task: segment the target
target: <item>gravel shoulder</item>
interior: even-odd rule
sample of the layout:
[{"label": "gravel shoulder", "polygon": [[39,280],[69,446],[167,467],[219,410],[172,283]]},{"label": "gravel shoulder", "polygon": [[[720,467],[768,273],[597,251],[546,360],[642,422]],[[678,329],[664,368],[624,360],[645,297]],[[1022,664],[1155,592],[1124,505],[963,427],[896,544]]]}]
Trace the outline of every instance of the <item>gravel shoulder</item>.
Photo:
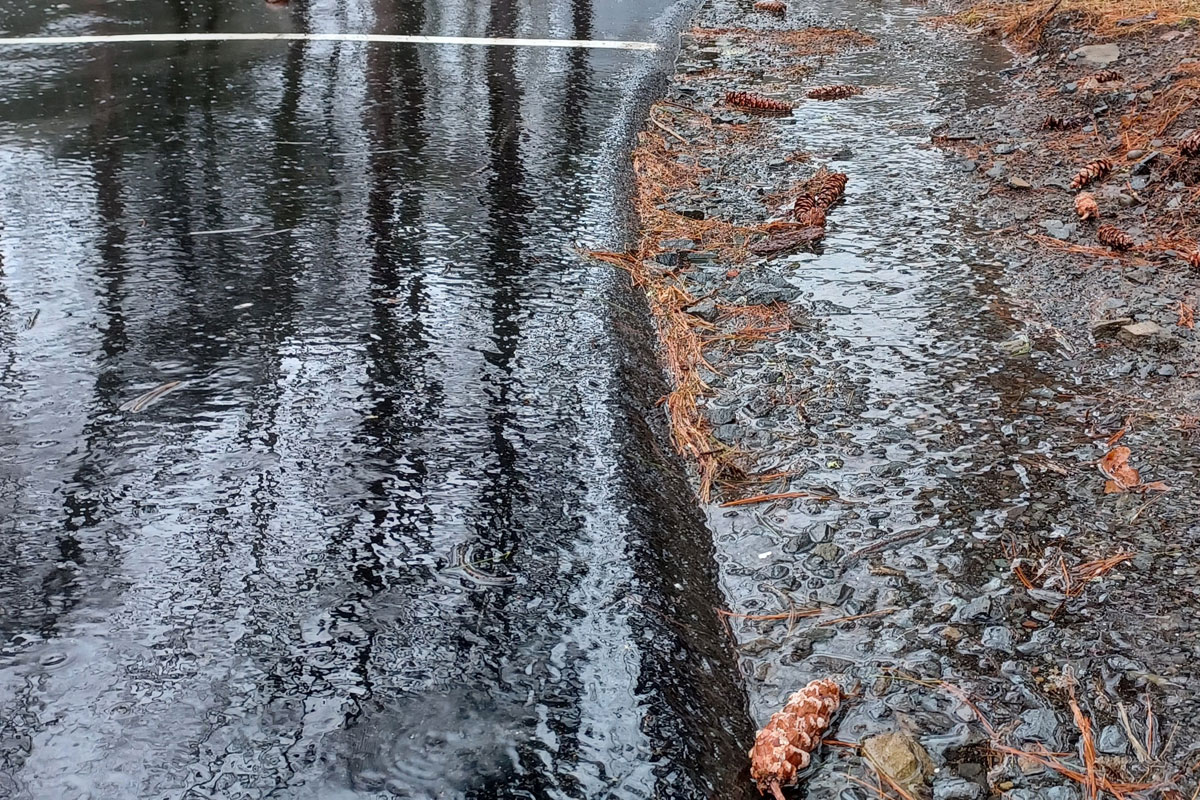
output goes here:
[{"label": "gravel shoulder", "polygon": [[[730,632],[758,724],[812,678],[833,676],[857,691],[831,734],[851,747],[826,747],[794,796],[868,798],[877,771],[903,771],[904,764],[865,760],[882,735],[901,734],[911,763],[898,785],[939,798],[1072,798],[1096,789],[1150,797],[1193,797],[1200,749],[1197,593],[1197,339],[1186,309],[1194,307],[1197,177],[1178,144],[1194,127],[1195,26],[1131,23],[1118,39],[1120,86],[1087,83],[1097,70],[1077,48],[1111,42],[1050,14],[1030,50],[948,24],[930,9],[826,0],[775,15],[723,0],[708,0],[685,37],[670,86],[652,110],[634,159],[642,237],[634,252],[598,256],[627,269],[646,294],[673,389],[663,404],[677,448],[696,463],[696,489],[714,534]],[[850,182],[815,234],[788,212],[817,175],[846,174]],[[1070,181],[1084,165],[1104,157],[1114,164],[1093,186],[1101,220],[1077,221]],[[1111,224],[1133,237],[1135,248],[1118,253],[1097,240],[1098,224]],[[849,84],[864,91],[832,102],[807,98],[813,88]],[[737,107],[728,92],[749,92],[792,109]],[[1046,116],[1088,120],[1065,130],[1043,129]]]}]

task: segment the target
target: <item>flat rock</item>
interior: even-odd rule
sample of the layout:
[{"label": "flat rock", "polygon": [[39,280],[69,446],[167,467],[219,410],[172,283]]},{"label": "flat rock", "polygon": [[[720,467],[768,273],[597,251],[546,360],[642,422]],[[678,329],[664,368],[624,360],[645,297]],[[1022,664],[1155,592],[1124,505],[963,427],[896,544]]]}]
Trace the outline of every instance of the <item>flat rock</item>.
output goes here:
[{"label": "flat rock", "polygon": [[913,737],[901,732],[890,732],[870,737],[862,742],[862,754],[875,770],[884,775],[913,795],[923,794],[925,784],[932,775],[934,770],[933,764],[928,754],[918,741]]},{"label": "flat rock", "polygon": [[1055,743],[1059,723],[1056,713],[1051,709],[1043,708],[1030,710],[1023,713],[1020,718],[1022,722],[1014,732],[1016,738],[1025,741],[1035,741],[1050,745]]},{"label": "flat rock", "polygon": [[978,800],[984,796],[983,788],[978,784],[957,776],[944,776],[937,779],[933,786],[932,795],[934,800]]},{"label": "flat rock", "polygon": [[1093,335],[1097,335],[1105,333],[1110,333],[1116,330],[1133,324],[1133,319],[1129,317],[1119,317],[1121,318],[1099,320],[1092,323],[1092,331]]},{"label": "flat rock", "polygon": [[1137,342],[1165,336],[1167,332],[1163,327],[1152,321],[1147,320],[1123,326],[1120,333],[1121,337],[1127,340]]},{"label": "flat rock", "polygon": [[1032,184],[1026,180],[1018,177],[1010,177],[1008,183],[1011,188],[1018,189],[1028,189],[1032,188]]},{"label": "flat rock", "polygon": [[1099,67],[1106,67],[1120,59],[1120,48],[1115,44],[1103,44],[1080,47],[1071,53],[1089,65]]}]

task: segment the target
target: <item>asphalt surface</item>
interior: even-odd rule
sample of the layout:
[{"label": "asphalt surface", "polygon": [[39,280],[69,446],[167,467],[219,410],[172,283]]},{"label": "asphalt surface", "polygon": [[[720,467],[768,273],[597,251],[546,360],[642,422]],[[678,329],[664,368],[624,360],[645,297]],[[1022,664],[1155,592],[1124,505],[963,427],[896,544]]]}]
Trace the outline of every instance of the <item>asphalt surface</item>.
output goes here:
[{"label": "asphalt surface", "polygon": [[[0,68],[0,798],[367,798],[741,797],[749,718],[727,642],[711,611],[720,603],[710,539],[683,476],[646,421],[661,390],[648,324],[620,277],[577,256],[575,242],[617,247],[623,235],[621,170],[632,130],[672,55],[614,51],[246,42],[95,45],[10,52]],[[427,3],[244,5],[196,2],[8,6],[0,15],[3,36],[186,31],[340,31],[672,41],[685,7],[663,2]]]}]

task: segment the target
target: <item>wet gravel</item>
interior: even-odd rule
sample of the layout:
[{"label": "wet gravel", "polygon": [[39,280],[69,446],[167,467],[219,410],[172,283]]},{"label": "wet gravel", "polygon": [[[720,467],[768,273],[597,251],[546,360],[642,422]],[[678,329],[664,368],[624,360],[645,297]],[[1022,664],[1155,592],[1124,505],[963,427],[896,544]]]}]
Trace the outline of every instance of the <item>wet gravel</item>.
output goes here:
[{"label": "wet gravel", "polygon": [[[1180,333],[1164,301],[1170,292],[1120,293],[1118,286],[1146,285],[1155,271],[1061,268],[1064,260],[992,232],[1005,213],[1053,235],[1078,236],[1068,202],[1051,226],[1026,199],[1046,175],[1012,166],[1022,140],[998,143],[989,153],[934,147],[930,138],[1004,117],[1015,98],[1010,54],[996,44],[929,25],[926,10],[895,3],[818,2],[779,20],[722,0],[709,0],[695,22],[702,28],[790,29],[814,25],[854,28],[879,44],[806,60],[812,74],[796,79],[794,62],[734,31],[686,36],[667,99],[711,113],[715,126],[749,121],[716,101],[728,90],[748,90],[798,102],[792,115],[762,122],[755,142],[729,153],[693,196],[676,199],[675,209],[750,226],[771,215],[765,201],[825,165],[850,175],[846,199],[829,212],[827,238],[812,251],[736,264],[678,243],[691,266],[681,279],[692,294],[721,303],[787,303],[794,328],[748,347],[711,352],[705,411],[719,442],[746,453],[748,472],[789,474],[768,484],[727,488],[717,501],[763,492],[809,491],[839,500],[796,499],[734,508],[707,507],[729,609],[740,614],[772,614],[815,605],[829,606],[826,616],[873,615],[823,626],[817,619],[730,622],[754,718],[760,724],[806,681],[831,674],[860,689],[832,734],[849,743],[891,730],[914,735],[939,769],[930,789],[935,798],[1073,798],[1078,786],[1036,763],[998,756],[971,706],[930,683],[951,682],[995,727],[996,742],[1074,752],[1081,740],[1067,705],[1069,677],[1113,776],[1152,774],[1191,794],[1195,779],[1178,773],[1198,758],[1200,705],[1192,691],[1200,642],[1195,579],[1197,451],[1184,417],[1195,364],[1190,332]],[[854,798],[871,794],[847,777],[868,775],[854,749],[830,748],[796,796]],[[1121,428],[1144,481],[1165,480],[1169,493],[1107,493],[1096,463]],[[1092,319],[1077,312],[1104,291],[1104,313],[1158,321],[1161,333],[1113,339],[1092,336]],[[831,104],[802,100],[808,86],[850,82],[867,88],[865,95]],[[1081,565],[1126,552],[1132,557],[1088,583],[1078,575]],[[1128,743],[1122,709],[1134,734],[1148,754]]]}]

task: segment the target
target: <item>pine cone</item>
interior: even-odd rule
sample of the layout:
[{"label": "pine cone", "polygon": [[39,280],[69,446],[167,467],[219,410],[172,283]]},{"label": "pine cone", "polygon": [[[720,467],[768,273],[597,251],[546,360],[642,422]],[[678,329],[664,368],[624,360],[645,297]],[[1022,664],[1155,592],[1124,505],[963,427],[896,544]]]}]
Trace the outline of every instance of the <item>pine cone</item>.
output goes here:
[{"label": "pine cone", "polygon": [[1075,197],[1075,208],[1081,220],[1098,219],[1099,215],[1099,206],[1093,194],[1086,192],[1082,192]]},{"label": "pine cone", "polygon": [[1131,236],[1127,233],[1111,225],[1101,225],[1097,231],[1097,237],[1100,243],[1116,251],[1124,251],[1133,248],[1135,243]]},{"label": "pine cone", "polygon": [[768,787],[778,800],[784,800],[781,787],[793,785],[796,781],[798,771],[807,767],[811,759],[811,754],[820,744],[822,735],[829,725],[840,704],[841,694],[839,687],[830,679],[818,679],[791,695],[783,709],[772,716],[768,723],[757,734],[754,746],[750,752],[752,779],[756,781],[760,794]]},{"label": "pine cone", "polygon": [[1123,80],[1123,76],[1118,71],[1109,69],[1096,72],[1090,77],[1098,83],[1104,83]]},{"label": "pine cone", "polygon": [[862,89],[858,87],[850,85],[832,85],[817,87],[809,91],[807,97],[811,99],[830,101],[837,100],[859,95],[863,93]]},{"label": "pine cone", "polygon": [[787,7],[785,3],[780,0],[758,0],[752,8],[756,11],[781,15],[785,14]]},{"label": "pine cone", "polygon": [[1187,259],[1190,266],[1194,269],[1200,270],[1200,249],[1190,254]]},{"label": "pine cone", "polygon": [[739,91],[725,93],[725,104],[744,110],[765,113],[789,113],[793,110],[791,105],[782,101],[749,92]]},{"label": "pine cone", "polygon": [[797,196],[793,203],[791,214],[794,218],[798,219],[804,214],[816,208],[816,204],[811,196],[807,194],[802,194]]},{"label": "pine cone", "polygon": [[1179,148],[1182,155],[1189,158],[1200,154],[1200,129],[1197,129],[1191,134],[1180,141]]},{"label": "pine cone", "polygon": [[831,207],[841,199],[848,181],[848,176],[843,173],[829,172],[824,168],[809,182],[809,191],[815,205],[825,210]]},{"label": "pine cone", "polygon": [[813,199],[815,204],[822,209],[827,209],[833,206],[841,197],[843,193],[841,189],[835,184],[828,184],[819,190]]},{"label": "pine cone", "polygon": [[1047,115],[1042,121],[1039,129],[1046,130],[1068,130],[1079,126],[1080,122],[1078,119],[1051,115]]},{"label": "pine cone", "polygon": [[839,192],[844,192],[845,189],[848,183],[848,176],[844,173],[830,172],[825,177],[825,181],[826,185],[835,185]]},{"label": "pine cone", "polygon": [[1073,178],[1070,185],[1071,190],[1078,190],[1097,180],[1104,178],[1112,169],[1113,163],[1109,158],[1101,158],[1092,161],[1083,167]]},{"label": "pine cone", "polygon": [[820,227],[824,227],[826,223],[826,215],[823,207],[815,206],[796,216],[796,221],[807,226]]}]

